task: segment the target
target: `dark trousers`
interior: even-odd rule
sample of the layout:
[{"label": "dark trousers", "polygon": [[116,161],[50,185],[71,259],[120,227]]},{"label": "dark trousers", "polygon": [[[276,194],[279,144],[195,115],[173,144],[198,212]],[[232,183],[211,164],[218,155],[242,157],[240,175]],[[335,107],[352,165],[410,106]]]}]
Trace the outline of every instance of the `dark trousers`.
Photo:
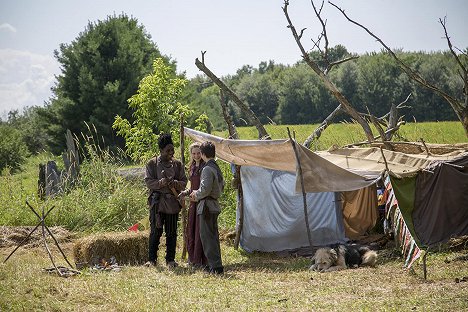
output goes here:
[{"label": "dark trousers", "polygon": [[209,265],[211,269],[218,269],[223,268],[221,256],[220,243],[219,239],[218,224],[218,214],[208,213],[203,214],[199,215],[200,227],[200,236],[202,243],[204,252],[207,259]]},{"label": "dark trousers", "polygon": [[157,258],[157,254],[159,247],[161,237],[164,230],[166,237],[166,262],[174,261],[175,259],[176,246],[177,236],[177,228],[178,214],[172,214],[158,213],[161,220],[161,228],[156,227],[156,220],[157,216],[153,208],[150,211],[150,226],[149,245],[149,249],[148,260],[156,262]]}]

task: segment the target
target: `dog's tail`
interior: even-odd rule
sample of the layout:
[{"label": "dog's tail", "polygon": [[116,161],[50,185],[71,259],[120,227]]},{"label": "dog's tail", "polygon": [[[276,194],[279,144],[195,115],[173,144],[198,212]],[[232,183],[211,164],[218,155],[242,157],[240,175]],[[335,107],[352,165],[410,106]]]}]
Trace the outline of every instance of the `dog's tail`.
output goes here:
[{"label": "dog's tail", "polygon": [[377,252],[374,251],[369,249],[364,254],[363,253],[361,258],[362,262],[362,266],[363,265],[374,267],[376,265],[378,254],[377,256]]}]

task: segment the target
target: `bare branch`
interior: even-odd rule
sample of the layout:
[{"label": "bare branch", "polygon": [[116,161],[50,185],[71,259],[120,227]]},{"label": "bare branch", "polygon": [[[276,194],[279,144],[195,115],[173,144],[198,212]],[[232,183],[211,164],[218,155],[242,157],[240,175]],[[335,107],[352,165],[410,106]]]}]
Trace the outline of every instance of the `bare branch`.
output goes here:
[{"label": "bare branch", "polygon": [[202,57],[202,62],[204,65],[204,57],[206,53],[206,51],[201,51]]},{"label": "bare branch", "polygon": [[[206,67],[204,63],[200,62],[197,57],[194,64],[211,79],[220,89],[235,102],[247,116],[250,122],[257,128],[259,139],[270,138],[266,130],[258,118],[252,110],[238,98],[236,94],[227,86],[212,72]],[[202,52],[202,57],[204,54]]]},{"label": "bare branch", "polygon": [[329,1],[330,4],[340,11],[347,20],[352,23],[360,27],[365,30],[368,34],[378,41],[385,49],[394,59],[398,64],[403,71],[412,79],[420,84],[426,88],[431,90],[435,92],[444,98],[452,107],[461,121],[463,118],[461,112],[463,111],[463,107],[459,101],[437,87],[428,82],[418,73],[412,69],[397,57],[393,51],[378,37],[372,33],[369,29],[348,17],[344,10],[339,7],[333,3]]},{"label": "bare branch", "polygon": [[335,62],[330,63],[327,69],[327,72],[329,72],[333,66],[334,66],[344,63],[348,61],[354,60],[359,58],[359,56],[352,56]]},{"label": "bare branch", "polygon": [[[288,27],[291,31],[294,38],[302,54],[303,59],[311,68],[321,79],[324,83],[325,87],[331,92],[338,101],[344,110],[355,120],[360,124],[364,131],[369,141],[373,141],[373,135],[369,125],[367,123],[351,105],[329,78],[310,57],[303,47],[294,25],[293,25],[288,13],[289,0],[284,1],[283,11],[288,22]],[[314,10],[318,13],[314,5]]]},{"label": "bare branch", "polygon": [[318,11],[315,5],[313,0],[311,0],[311,4],[318,19],[322,26],[322,33],[323,37],[325,40],[324,54],[323,57],[325,60],[328,60],[328,49],[329,43],[326,30],[326,22],[324,22],[321,16],[321,12],[323,8],[324,4],[324,0],[322,0],[322,3],[320,8]]},{"label": "bare branch", "polygon": [[300,33],[299,38],[300,39],[301,39],[304,32],[307,28],[303,28]]},{"label": "bare branch", "polygon": [[333,112],[329,114],[315,130],[309,137],[307,137],[303,144],[305,147],[310,148],[311,143],[315,140],[320,138],[322,132],[330,125],[332,120],[338,115],[342,112],[342,106],[338,105]]},{"label": "bare branch", "polygon": [[223,90],[221,88],[220,91],[220,102],[222,109],[222,113],[228,127],[228,131],[231,139],[239,139],[239,136],[235,125],[229,113],[227,104],[227,100]]},{"label": "bare branch", "polygon": [[[468,75],[467,73],[467,69],[466,68],[460,60],[458,56],[455,52],[447,32],[446,25],[446,17],[444,17],[444,19],[439,18],[439,22],[442,26],[444,30],[446,40],[449,48],[456,61],[462,70],[465,77]],[[466,82],[466,78],[464,81]]]}]

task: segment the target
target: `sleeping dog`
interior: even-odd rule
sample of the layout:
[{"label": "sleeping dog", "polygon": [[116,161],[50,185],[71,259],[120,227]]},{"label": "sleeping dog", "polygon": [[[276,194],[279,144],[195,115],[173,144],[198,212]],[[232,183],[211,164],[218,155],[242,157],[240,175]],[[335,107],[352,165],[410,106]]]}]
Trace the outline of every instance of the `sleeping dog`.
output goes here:
[{"label": "sleeping dog", "polygon": [[314,263],[310,268],[310,270],[325,272],[336,271],[351,268],[356,268],[364,265],[371,266],[375,266],[377,259],[377,253],[367,247],[349,245],[349,246],[340,244],[333,247],[326,247],[318,249],[312,259]]}]

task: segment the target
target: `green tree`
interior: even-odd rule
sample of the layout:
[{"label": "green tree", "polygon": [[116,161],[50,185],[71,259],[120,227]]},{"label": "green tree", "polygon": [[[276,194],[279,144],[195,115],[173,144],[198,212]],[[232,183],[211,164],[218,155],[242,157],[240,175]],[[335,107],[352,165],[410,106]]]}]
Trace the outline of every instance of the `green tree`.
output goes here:
[{"label": "green tree", "polygon": [[[184,119],[189,118],[193,115],[193,110],[179,102],[182,92],[187,83],[187,80],[176,76],[173,67],[166,65],[164,59],[158,58],[153,62],[153,72],[142,79],[139,85],[138,91],[128,101],[129,107],[134,110],[133,116],[136,118],[133,122],[118,115],[115,117],[115,121],[113,127],[117,129],[117,133],[125,138],[125,145],[130,156],[135,160],[146,160],[154,156],[158,152],[157,139],[159,134],[164,133],[172,133],[175,139],[179,137],[179,133],[180,115],[183,114]],[[202,123],[206,121],[205,116],[199,116],[198,120]],[[206,130],[199,127],[200,130]]]},{"label": "green tree", "polygon": [[84,31],[73,41],[69,44],[61,44],[59,51],[55,50],[55,56],[61,65],[62,74],[57,77],[58,81],[53,89],[54,95],[46,107],[47,112],[42,112],[42,116],[49,122],[48,134],[52,137],[51,145],[53,152],[60,152],[64,147],[64,135],[67,128],[74,133],[86,132],[86,123],[95,125],[98,134],[104,138],[105,144],[110,145],[123,145],[122,139],[117,139],[112,129],[115,114],[128,118],[132,117],[127,105],[127,99],[136,92],[140,80],[151,71],[151,65],[154,59],[161,56],[156,46],[151,40],[150,36],[135,18],[130,18],[125,15],[107,17],[105,21],[90,22]]},{"label": "green tree", "polygon": [[45,130],[44,124],[41,119],[40,112],[43,108],[36,106],[31,107],[26,107],[21,114],[18,110],[13,110],[8,113],[8,117],[7,124],[16,129],[21,133],[22,140],[26,145],[28,149],[29,153],[34,154],[42,151],[47,149],[48,137]]},{"label": "green tree", "polygon": [[0,173],[5,167],[9,167],[13,170],[17,170],[24,161],[28,155],[28,150],[26,145],[24,142],[20,131],[9,125],[5,123],[0,123]]}]

